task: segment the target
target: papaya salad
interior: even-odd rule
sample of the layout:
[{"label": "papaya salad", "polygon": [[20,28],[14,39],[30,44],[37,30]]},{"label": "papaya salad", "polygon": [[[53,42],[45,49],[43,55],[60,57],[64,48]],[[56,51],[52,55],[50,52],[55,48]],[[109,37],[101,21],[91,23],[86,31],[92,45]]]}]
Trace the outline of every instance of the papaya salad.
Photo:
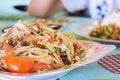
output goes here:
[{"label": "papaya salad", "polygon": [[47,71],[64,68],[65,67],[73,64],[80,61],[85,60],[89,47],[85,47],[87,46],[81,44],[80,41],[71,35],[64,33],[59,32],[55,30],[48,28],[48,25],[43,24],[39,23],[31,24],[29,26],[24,24],[21,20],[20,20],[16,22],[15,25],[10,28],[6,29],[4,34],[2,34],[0,41],[0,71],[14,72],[17,73],[25,73],[40,72]]},{"label": "papaya salad", "polygon": [[103,25],[99,25],[93,29],[92,30],[89,34],[90,36],[103,39],[114,40],[120,40],[120,26],[119,28],[116,24],[112,23],[111,24],[102,26]]},{"label": "papaya salad", "polygon": [[113,12],[113,13],[107,16],[102,20],[100,24],[99,24],[94,28],[90,31],[89,35],[93,37],[104,39],[113,40],[120,40],[120,21],[119,23],[120,19],[120,12]]}]

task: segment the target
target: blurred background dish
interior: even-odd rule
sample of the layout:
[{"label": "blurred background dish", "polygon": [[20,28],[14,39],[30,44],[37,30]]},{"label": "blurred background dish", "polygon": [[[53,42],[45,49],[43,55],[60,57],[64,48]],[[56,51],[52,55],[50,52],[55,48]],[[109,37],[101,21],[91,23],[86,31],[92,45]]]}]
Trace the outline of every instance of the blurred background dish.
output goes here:
[{"label": "blurred background dish", "polygon": [[74,32],[85,37],[95,40],[103,41],[114,42],[119,42],[120,44],[120,22],[119,24],[120,18],[120,12],[118,11],[116,11],[112,13],[111,14],[106,16],[106,17],[101,20],[96,20],[91,22],[87,22],[80,24],[76,27],[74,28]]},{"label": "blurred background dish", "polygon": [[109,42],[120,43],[120,40],[115,40],[103,38],[99,38],[90,36],[90,32],[95,28],[96,28],[99,23],[99,21],[90,21],[88,22],[80,23],[80,24],[75,27],[74,26],[73,32],[79,35],[88,39],[98,41]]}]

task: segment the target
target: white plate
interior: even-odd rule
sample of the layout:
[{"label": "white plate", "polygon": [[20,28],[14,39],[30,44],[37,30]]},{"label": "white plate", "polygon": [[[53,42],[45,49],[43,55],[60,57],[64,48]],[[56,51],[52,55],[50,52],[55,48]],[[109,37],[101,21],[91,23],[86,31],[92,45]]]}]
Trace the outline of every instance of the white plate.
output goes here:
[{"label": "white plate", "polygon": [[74,32],[79,35],[86,38],[93,40],[101,41],[110,42],[120,43],[120,40],[114,40],[102,39],[89,36],[89,32],[94,28],[97,26],[98,22],[96,21],[97,22],[90,21],[92,22],[87,22],[79,24],[78,26],[74,27],[73,32]]},{"label": "white plate", "polygon": [[54,80],[63,76],[68,73],[68,72],[81,66],[85,67],[83,66],[90,63],[91,63],[101,58],[111,51],[115,49],[117,47],[113,45],[107,45],[94,42],[82,40],[81,43],[84,45],[90,46],[91,48],[95,50],[95,53],[90,55],[89,56],[87,59],[87,60],[80,62],[78,62],[73,65],[70,66],[72,67],[65,69],[60,69],[52,71],[41,73],[16,73],[6,72],[0,71],[0,79],[3,78],[2,80]]}]

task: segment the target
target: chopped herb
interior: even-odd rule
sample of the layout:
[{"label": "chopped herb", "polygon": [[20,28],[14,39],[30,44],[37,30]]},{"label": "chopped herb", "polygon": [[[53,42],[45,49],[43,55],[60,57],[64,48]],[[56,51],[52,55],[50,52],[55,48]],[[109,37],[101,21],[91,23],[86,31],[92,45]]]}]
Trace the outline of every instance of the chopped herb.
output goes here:
[{"label": "chopped herb", "polygon": [[24,52],[23,55],[28,55],[29,53],[28,52]]},{"label": "chopped herb", "polygon": [[64,65],[66,66],[62,67],[62,69],[66,69],[71,67],[71,65]]},{"label": "chopped herb", "polygon": [[57,50],[53,47],[48,48],[53,52],[55,52]]},{"label": "chopped herb", "polygon": [[54,41],[54,43],[53,44],[57,46],[59,45],[58,41]]},{"label": "chopped herb", "polygon": [[43,32],[39,31],[41,32],[37,33],[41,36],[43,36]]}]

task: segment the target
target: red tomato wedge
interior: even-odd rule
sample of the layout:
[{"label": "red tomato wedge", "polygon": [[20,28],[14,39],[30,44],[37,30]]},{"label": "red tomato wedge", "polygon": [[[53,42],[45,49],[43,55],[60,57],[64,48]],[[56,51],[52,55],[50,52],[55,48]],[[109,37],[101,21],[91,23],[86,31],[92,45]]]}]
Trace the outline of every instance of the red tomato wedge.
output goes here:
[{"label": "red tomato wedge", "polygon": [[30,34],[31,35],[27,35],[23,40],[28,42],[33,40],[36,41],[41,40],[35,36]]},{"label": "red tomato wedge", "polygon": [[9,71],[14,72],[21,73],[25,73],[30,72],[33,66],[35,61],[34,58],[26,57],[21,57],[9,56],[5,56],[4,59],[5,62]]},{"label": "red tomato wedge", "polygon": [[3,48],[7,54],[12,55],[14,54],[15,48],[12,46],[6,43],[5,42]]},{"label": "red tomato wedge", "polygon": [[32,69],[33,72],[36,71],[40,70],[49,69],[48,64],[41,62],[35,62],[35,63]]}]

